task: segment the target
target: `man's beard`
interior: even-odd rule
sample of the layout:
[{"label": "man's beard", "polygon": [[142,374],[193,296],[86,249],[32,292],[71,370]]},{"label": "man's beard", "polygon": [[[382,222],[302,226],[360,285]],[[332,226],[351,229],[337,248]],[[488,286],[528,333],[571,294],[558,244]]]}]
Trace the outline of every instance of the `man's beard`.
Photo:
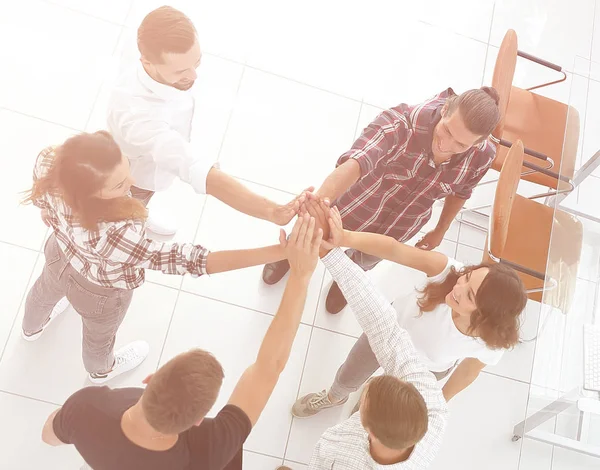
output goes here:
[{"label": "man's beard", "polygon": [[182,91],[186,91],[190,89],[194,84],[196,80],[193,80],[187,83],[179,83],[181,82],[169,83],[157,70],[156,73],[159,82],[166,85],[171,86],[177,89]]}]

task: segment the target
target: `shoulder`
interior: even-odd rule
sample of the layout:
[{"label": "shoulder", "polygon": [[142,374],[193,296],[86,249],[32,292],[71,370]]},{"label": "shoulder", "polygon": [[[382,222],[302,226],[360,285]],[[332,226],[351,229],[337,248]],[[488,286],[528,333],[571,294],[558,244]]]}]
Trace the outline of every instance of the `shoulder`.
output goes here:
[{"label": "shoulder", "polygon": [[192,428],[185,433],[187,444],[191,452],[195,455],[194,459],[208,462],[216,468],[222,468],[236,456],[241,453],[244,443],[252,429],[250,419],[241,409],[234,405],[227,405],[213,418],[205,418],[200,425]]},{"label": "shoulder", "polygon": [[38,156],[37,156],[34,168],[34,173],[37,178],[41,178],[46,175],[52,166],[55,158],[55,151],[57,146],[48,146],[39,152]]},{"label": "shoulder", "polygon": [[80,389],[68,398],[63,407],[85,405],[98,405],[105,406],[112,401],[118,399],[138,399],[144,390],[140,388],[124,388],[112,389],[107,386],[100,387],[96,386],[91,386]]},{"label": "shoulder", "polygon": [[430,282],[443,282],[447,277],[453,269],[458,272],[466,266],[462,263],[452,258],[448,257],[446,265],[442,271],[438,275],[430,276],[426,279]]},{"label": "shoulder", "polygon": [[477,168],[485,167],[489,167],[494,159],[496,154],[496,145],[487,139],[472,148],[470,162],[470,166]]},{"label": "shoulder", "polygon": [[252,426],[249,418],[244,411],[234,405],[229,404],[222,408],[214,418],[205,418],[200,425],[191,429],[189,435],[193,439],[215,439],[220,442],[239,441],[243,442],[250,433]]},{"label": "shoulder", "polygon": [[409,116],[409,106],[405,104],[401,104],[397,106],[385,110],[380,113],[375,120],[375,123],[392,125],[396,130],[408,130],[411,126]]}]

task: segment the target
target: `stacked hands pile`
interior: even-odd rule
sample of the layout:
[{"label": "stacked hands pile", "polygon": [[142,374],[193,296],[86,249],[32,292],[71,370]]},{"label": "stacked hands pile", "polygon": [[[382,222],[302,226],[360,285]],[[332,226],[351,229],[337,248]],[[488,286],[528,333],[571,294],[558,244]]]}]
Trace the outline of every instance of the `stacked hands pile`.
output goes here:
[{"label": "stacked hands pile", "polygon": [[[22,326],[22,339],[35,342],[58,315],[71,307],[83,321],[82,360],[91,385],[75,392],[45,422],[41,438],[50,445],[72,444],[94,470],[159,469],[242,470],[242,448],[265,407],[287,363],[304,308],[309,282],[320,257],[333,279],[326,301],[327,312],[337,315],[348,304],[363,331],[328,388],[301,396],[290,406],[293,417],[307,418],[347,402],[351,394],[363,388],[356,407],[349,417],[323,433],[310,456],[310,470],[425,469],[432,463],[442,442],[447,419],[447,402],[472,383],[486,365],[497,364],[504,351],[518,343],[519,318],[528,298],[519,274],[505,265],[489,263],[467,266],[434,250],[494,160],[495,146],[488,138],[499,121],[498,93],[488,86],[457,95],[450,87],[417,105],[402,104],[382,112],[343,155],[317,192],[311,187],[282,206],[261,197],[218,168],[209,155],[198,155],[190,133],[195,106],[193,87],[202,57],[195,27],[185,14],[167,5],[149,13],[138,28],[139,62],[125,72],[111,94],[106,130],[75,135],[58,146],[42,149],[34,166],[33,183],[24,200],[38,207],[51,232],[44,249],[46,261],[43,271],[27,295]],[[101,385],[141,365],[148,355],[149,345],[141,339],[114,350],[117,331],[125,317],[135,290],[144,283],[146,268],[172,275],[214,274],[264,264],[263,281],[275,285],[291,270],[279,307],[263,339],[255,361],[242,374],[227,402],[214,418],[206,417],[218,398],[225,374],[218,360],[210,352],[197,348],[177,355],[144,380],[145,388],[112,388]],[[253,249],[211,251],[196,243],[156,242],[156,235],[173,235],[176,231],[145,207],[157,191],[166,191],[176,178],[240,212],[284,226],[297,217],[289,236],[281,228],[279,244]],[[425,284],[392,305],[375,287],[366,272],[384,259],[421,271],[428,277]],[[445,200],[437,225],[413,247],[405,244],[429,221],[435,201]],[[381,366],[384,374],[368,380]]]}]

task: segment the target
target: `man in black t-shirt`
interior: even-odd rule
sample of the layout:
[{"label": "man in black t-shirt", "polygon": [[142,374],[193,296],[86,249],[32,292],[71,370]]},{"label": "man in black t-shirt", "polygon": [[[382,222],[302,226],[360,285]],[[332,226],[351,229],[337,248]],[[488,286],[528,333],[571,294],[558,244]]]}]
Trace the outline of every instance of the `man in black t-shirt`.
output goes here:
[{"label": "man in black t-shirt", "polygon": [[242,470],[242,446],[265,406],[287,362],[302,314],[309,282],[317,263],[322,230],[315,230],[315,220],[307,215],[298,218],[288,241],[282,229],[280,242],[291,265],[291,273],[279,308],[263,340],[255,363],[246,369],[236,386],[226,406],[213,418],[204,418],[217,399],[223,378],[223,370],[216,358],[206,351],[195,349],[176,356],[145,380],[146,388],[129,388],[87,387],[73,394],[60,409],[50,415],[42,432],[43,441],[51,445],[73,444],[89,465],[95,470],[165,469]]}]

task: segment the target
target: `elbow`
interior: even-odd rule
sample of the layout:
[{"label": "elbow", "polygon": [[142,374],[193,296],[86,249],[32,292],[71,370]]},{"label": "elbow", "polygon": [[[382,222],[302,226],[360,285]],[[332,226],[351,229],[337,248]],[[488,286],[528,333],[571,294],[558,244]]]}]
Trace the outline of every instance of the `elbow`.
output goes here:
[{"label": "elbow", "polygon": [[257,363],[260,368],[262,376],[275,383],[278,381],[279,377],[285,368],[287,363],[287,358],[269,357],[271,358],[258,358]]},{"label": "elbow", "polygon": [[277,380],[285,368],[287,363],[287,359],[274,358],[270,360],[268,365],[269,373],[273,379]]}]

